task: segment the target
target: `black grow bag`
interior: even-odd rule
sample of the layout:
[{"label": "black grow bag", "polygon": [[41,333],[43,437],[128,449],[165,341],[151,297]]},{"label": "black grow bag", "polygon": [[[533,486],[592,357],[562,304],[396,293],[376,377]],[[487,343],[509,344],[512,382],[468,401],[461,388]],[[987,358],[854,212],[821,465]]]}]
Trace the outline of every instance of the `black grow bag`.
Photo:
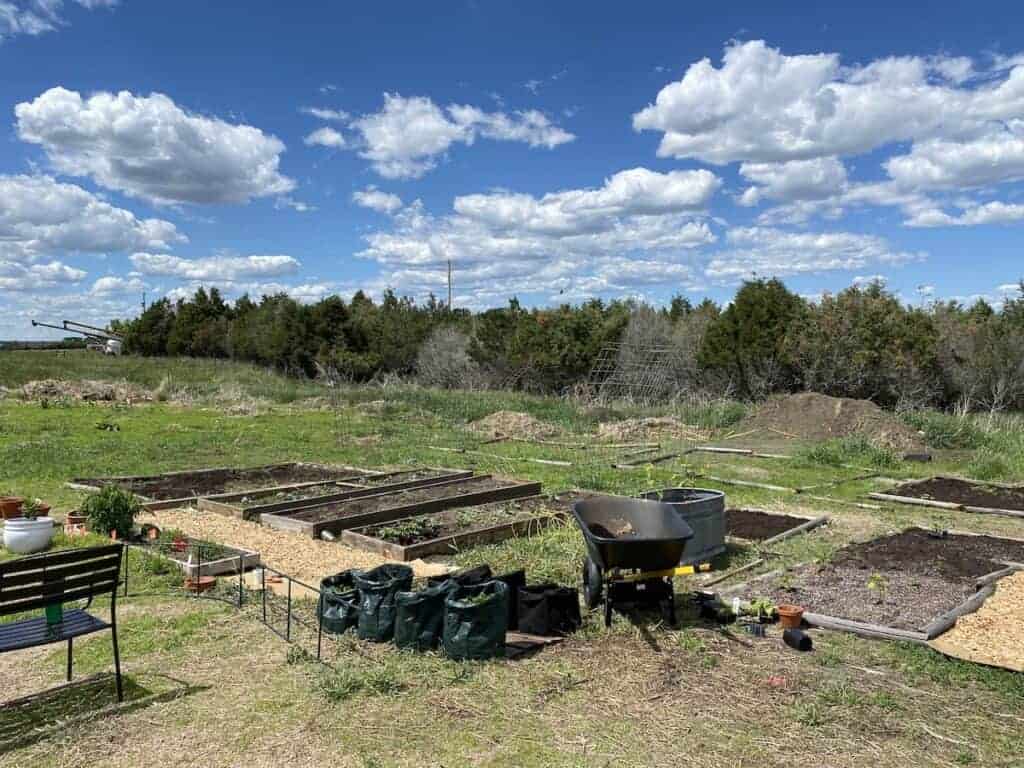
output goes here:
[{"label": "black grow bag", "polygon": [[467,659],[487,659],[504,656],[508,616],[508,603],[509,587],[503,582],[495,580],[478,585],[461,587],[446,598],[443,637],[443,651],[450,658],[458,660]]},{"label": "black grow bag", "polygon": [[452,581],[461,586],[475,585],[483,583],[493,578],[492,571],[489,565],[486,564],[470,568],[458,570],[451,573],[428,577],[428,584],[432,586],[450,581]]},{"label": "black grow bag", "polygon": [[454,581],[449,580],[437,583],[415,592],[399,592],[395,595],[396,613],[394,640],[397,647],[418,650],[429,650],[437,647],[442,635],[444,623],[445,599],[459,587]]},{"label": "black grow bag", "polygon": [[409,566],[398,564],[384,564],[368,571],[358,572],[354,575],[355,585],[359,593],[359,604],[357,628],[357,635],[361,639],[377,642],[384,642],[391,640],[394,632],[396,608],[395,596],[398,591],[408,591],[412,585],[413,571]]},{"label": "black grow bag", "polygon": [[333,634],[341,634],[356,625],[358,619],[359,593],[354,587],[355,570],[348,570],[322,579],[320,587],[320,598],[318,602],[318,615],[323,631]]},{"label": "black grow bag", "polygon": [[518,611],[519,631],[528,634],[546,636],[570,634],[580,628],[581,620],[578,590],[550,583],[518,588]]}]

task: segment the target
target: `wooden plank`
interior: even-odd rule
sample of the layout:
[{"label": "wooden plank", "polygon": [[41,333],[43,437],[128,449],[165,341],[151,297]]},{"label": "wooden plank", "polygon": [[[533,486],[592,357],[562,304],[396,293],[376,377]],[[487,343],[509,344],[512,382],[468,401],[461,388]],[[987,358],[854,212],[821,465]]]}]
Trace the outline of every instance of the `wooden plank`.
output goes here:
[{"label": "wooden plank", "polygon": [[877,492],[872,492],[868,494],[869,498],[910,505],[931,507],[949,510],[964,511],[964,506],[960,504],[929,499],[923,499],[912,497],[907,497]]},{"label": "wooden plank", "polygon": [[979,588],[994,583],[1000,579],[1010,575],[1016,572],[1024,569],[1024,564],[1014,564],[978,578],[975,583],[976,587]]},{"label": "wooden plank", "polygon": [[516,483],[500,488],[481,491],[406,505],[398,507],[313,523],[310,532],[313,538],[319,538],[323,531],[336,535],[347,529],[379,523],[391,522],[405,517],[418,516],[442,511],[453,508],[464,507],[537,495],[541,492],[541,485],[538,481],[528,483]]},{"label": "wooden plank", "polygon": [[708,480],[728,485],[733,485],[743,487],[749,487],[778,492],[795,493],[796,491],[791,488],[768,484],[749,481],[727,479],[705,474],[700,474],[695,477],[701,477]]},{"label": "wooden plank", "polygon": [[451,477],[425,478],[370,488],[364,488],[334,495],[330,497],[316,497],[310,500],[301,500],[299,505],[268,512],[259,512],[258,520],[263,524],[273,526],[279,521],[313,511],[317,508],[371,497],[392,495],[408,490],[449,486],[470,480],[491,478],[489,474],[473,475],[472,471],[465,471],[466,477]]},{"label": "wooden plank", "polygon": [[847,632],[868,638],[905,641],[921,644],[926,644],[929,638],[924,632],[905,630],[862,622],[843,619],[805,611],[802,618],[810,625],[821,628]]},{"label": "wooden plank", "polygon": [[[324,484],[332,484],[348,489],[336,493],[299,499],[275,502],[259,505],[243,506],[226,499],[224,495],[201,497],[198,503],[200,509],[242,518],[248,520],[260,520],[263,514],[282,514],[328,503],[412,488],[441,484],[470,478],[474,473],[470,470],[444,470],[446,474],[370,487],[348,483],[328,481]],[[230,494],[236,500],[251,495],[262,495],[264,491],[258,491],[251,494]],[[423,470],[408,470],[404,472],[389,473],[393,475],[407,474]]]},{"label": "wooden plank", "polygon": [[928,640],[932,640],[950,629],[956,622],[959,617],[977,611],[987,598],[994,594],[997,585],[992,583],[985,586],[960,605],[939,617],[926,626],[924,630]]},{"label": "wooden plank", "polygon": [[827,523],[829,519],[829,515],[825,515],[812,519],[796,527],[780,533],[774,536],[760,542],[758,546],[762,547],[782,541],[796,535],[808,532]]},{"label": "wooden plank", "polygon": [[556,513],[512,521],[495,525],[470,530],[409,545],[396,544],[365,533],[366,528],[345,530],[342,534],[342,542],[351,546],[373,552],[393,560],[405,562],[436,554],[450,554],[484,544],[495,543],[511,538],[538,532],[557,520],[567,519],[565,513]]}]

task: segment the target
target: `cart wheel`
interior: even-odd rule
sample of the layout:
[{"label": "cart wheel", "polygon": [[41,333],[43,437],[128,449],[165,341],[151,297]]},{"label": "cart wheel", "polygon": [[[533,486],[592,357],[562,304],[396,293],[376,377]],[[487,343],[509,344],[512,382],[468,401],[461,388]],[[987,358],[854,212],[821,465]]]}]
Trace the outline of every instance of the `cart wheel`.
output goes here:
[{"label": "cart wheel", "polygon": [[585,604],[590,609],[596,608],[601,602],[603,591],[603,577],[600,568],[588,557],[585,562],[583,568],[583,593]]}]

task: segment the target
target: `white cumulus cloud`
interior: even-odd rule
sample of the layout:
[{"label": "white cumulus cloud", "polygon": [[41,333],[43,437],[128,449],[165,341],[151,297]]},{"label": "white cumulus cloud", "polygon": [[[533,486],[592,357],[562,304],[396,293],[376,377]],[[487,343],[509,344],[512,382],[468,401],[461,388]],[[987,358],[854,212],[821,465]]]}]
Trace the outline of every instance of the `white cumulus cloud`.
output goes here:
[{"label": "white cumulus cloud", "polygon": [[522,142],[534,147],[553,148],[573,140],[574,136],[553,123],[543,114],[535,110],[511,113],[489,113],[472,106],[453,104],[444,109],[426,97],[404,97],[398,94],[384,93],[384,106],[378,112],[364,115],[352,121],[351,126],[360,136],[359,152],[382,177],[393,179],[419,178],[437,166],[439,158],[455,143],[472,144],[478,136],[493,140]]},{"label": "white cumulus cloud", "polygon": [[[65,4],[63,0],[0,0],[0,44],[6,38],[22,35],[36,36],[53,31],[67,24],[62,14]],[[75,4],[89,10],[98,8],[115,6],[119,0],[74,0]]]},{"label": "white cumulus cloud", "polygon": [[48,255],[72,253],[103,253],[141,249],[166,249],[173,243],[187,240],[171,222],[156,218],[140,219],[129,211],[114,206],[78,186],[41,175],[0,176],[0,258],[29,262]]},{"label": "white cumulus cloud", "polygon": [[125,91],[116,94],[101,91],[84,98],[77,92],[55,86],[30,102],[19,103],[15,108],[19,138],[42,147],[54,169],[67,175],[91,177],[99,185],[158,203],[244,203],[253,198],[285,194],[294,189],[296,183],[278,171],[285,144],[255,127],[188,113],[166,95],[137,96]]},{"label": "white cumulus cloud", "polygon": [[357,205],[374,210],[381,213],[392,214],[402,208],[403,202],[397,194],[384,192],[371,185],[362,190],[353,191],[352,199]]},{"label": "white cumulus cloud", "polygon": [[304,143],[308,146],[322,146],[332,148],[342,148],[346,146],[346,142],[344,137],[340,132],[333,128],[329,127],[321,127],[307,135],[304,139]]},{"label": "white cumulus cloud", "polygon": [[216,256],[194,259],[188,259],[170,255],[140,252],[131,255],[131,262],[139,272],[145,275],[166,276],[198,281],[237,281],[243,278],[280,276],[297,272],[300,266],[299,262],[289,255]]}]

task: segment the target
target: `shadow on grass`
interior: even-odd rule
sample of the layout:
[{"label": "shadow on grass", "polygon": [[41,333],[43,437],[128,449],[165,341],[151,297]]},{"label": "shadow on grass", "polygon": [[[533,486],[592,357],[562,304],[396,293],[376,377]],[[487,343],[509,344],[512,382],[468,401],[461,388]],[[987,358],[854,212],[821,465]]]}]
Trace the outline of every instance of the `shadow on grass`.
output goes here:
[{"label": "shadow on grass", "polygon": [[173,700],[205,690],[209,686],[196,686],[162,674],[143,675],[148,685],[139,684],[137,676],[123,676],[125,701],[119,704],[116,700],[115,680],[113,673],[104,673],[0,704],[0,756],[52,737],[66,735],[68,728],[110,717],[117,717],[155,704]]}]

